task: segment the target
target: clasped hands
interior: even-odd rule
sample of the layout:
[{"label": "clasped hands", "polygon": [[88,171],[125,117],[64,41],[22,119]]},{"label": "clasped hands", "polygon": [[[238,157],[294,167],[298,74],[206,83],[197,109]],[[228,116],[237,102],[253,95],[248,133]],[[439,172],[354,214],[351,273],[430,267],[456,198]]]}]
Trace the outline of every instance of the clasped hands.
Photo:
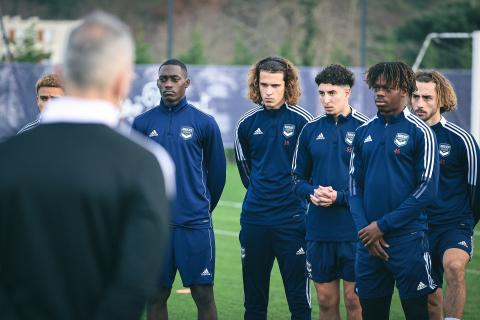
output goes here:
[{"label": "clasped hands", "polygon": [[310,195],[310,200],[314,205],[319,206],[326,207],[330,206],[336,201],[337,195],[337,191],[336,191],[330,186],[326,187],[320,186],[318,188],[314,189],[314,193]]},{"label": "clasped hands", "polygon": [[389,257],[385,250],[385,249],[389,247],[388,243],[382,238],[384,234],[378,226],[377,222],[373,221],[367,226],[360,230],[358,233],[359,238],[367,249],[370,255],[375,256],[385,261],[387,261]]}]

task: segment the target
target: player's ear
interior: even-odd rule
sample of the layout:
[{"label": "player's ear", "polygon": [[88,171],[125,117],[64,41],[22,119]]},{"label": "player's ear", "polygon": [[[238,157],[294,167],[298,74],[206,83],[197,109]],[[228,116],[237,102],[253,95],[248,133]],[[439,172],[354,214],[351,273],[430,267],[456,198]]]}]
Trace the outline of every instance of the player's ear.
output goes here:
[{"label": "player's ear", "polygon": [[351,89],[350,87],[346,87],[345,90],[345,94],[346,98],[349,98],[351,94]]},{"label": "player's ear", "polygon": [[190,84],[190,80],[188,77],[185,82],[185,88],[188,88]]}]

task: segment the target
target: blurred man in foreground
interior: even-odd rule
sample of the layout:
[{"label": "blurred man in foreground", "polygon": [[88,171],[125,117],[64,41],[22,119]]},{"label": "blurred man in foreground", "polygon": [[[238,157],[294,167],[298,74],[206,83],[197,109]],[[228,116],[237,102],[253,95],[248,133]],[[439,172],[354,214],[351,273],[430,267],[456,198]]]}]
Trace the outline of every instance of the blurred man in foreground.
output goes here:
[{"label": "blurred man in foreground", "polygon": [[[73,30],[68,40],[62,68],[66,96],[50,103],[43,113],[40,125],[35,129],[8,140],[0,145],[0,319],[80,320],[89,319],[140,319],[146,300],[153,290],[153,282],[161,265],[162,252],[168,235],[169,211],[169,187],[174,186],[173,165],[167,153],[158,145],[147,146],[143,138],[130,138],[115,129],[119,122],[119,104],[128,94],[133,73],[134,45],[128,28],[116,18],[104,13],[97,12],[86,17],[82,24]],[[32,166],[32,154],[39,155]]]}]

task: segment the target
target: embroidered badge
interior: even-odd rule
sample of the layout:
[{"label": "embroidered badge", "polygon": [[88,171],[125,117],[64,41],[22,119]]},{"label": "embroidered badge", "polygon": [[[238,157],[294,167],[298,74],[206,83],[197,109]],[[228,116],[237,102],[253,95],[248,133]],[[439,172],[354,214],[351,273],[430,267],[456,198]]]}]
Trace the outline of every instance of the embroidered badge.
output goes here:
[{"label": "embroidered badge", "polygon": [[192,138],[193,136],[194,129],[190,127],[182,126],[180,131],[180,135],[183,139],[187,140]]},{"label": "embroidered badge", "polygon": [[345,141],[348,145],[352,145],[354,137],[355,137],[355,132],[347,132],[345,136]]},{"label": "embroidered badge", "polygon": [[402,147],[406,145],[409,139],[409,135],[405,133],[397,133],[395,137],[394,142],[398,147]]},{"label": "embroidered badge", "polygon": [[441,157],[447,157],[450,153],[451,149],[451,145],[444,143],[440,143],[439,146],[439,153]]},{"label": "embroidered badge", "polygon": [[283,131],[283,135],[287,138],[289,138],[293,136],[295,131],[295,125],[291,124],[284,124]]}]

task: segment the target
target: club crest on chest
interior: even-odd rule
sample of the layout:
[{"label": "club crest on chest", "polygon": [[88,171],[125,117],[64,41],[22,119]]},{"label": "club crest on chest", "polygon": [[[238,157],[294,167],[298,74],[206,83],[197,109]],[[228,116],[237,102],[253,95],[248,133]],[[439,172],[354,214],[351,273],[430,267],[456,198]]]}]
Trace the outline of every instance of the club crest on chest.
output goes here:
[{"label": "club crest on chest", "polygon": [[451,145],[450,145],[446,143],[440,143],[439,146],[439,153],[441,157],[447,157],[450,153],[451,149]]},{"label": "club crest on chest", "polygon": [[180,135],[183,139],[187,140],[192,138],[193,136],[194,129],[190,127],[184,126],[182,126],[180,131]]},{"label": "club crest on chest", "polygon": [[345,141],[348,145],[352,145],[354,137],[355,137],[355,132],[347,132],[345,136]]},{"label": "club crest on chest", "polygon": [[291,124],[284,124],[283,129],[283,135],[287,138],[289,138],[293,136],[295,132],[295,125]]},{"label": "club crest on chest", "polygon": [[394,140],[395,145],[399,146],[397,147],[402,147],[406,145],[409,139],[409,135],[405,133],[397,133]]}]

